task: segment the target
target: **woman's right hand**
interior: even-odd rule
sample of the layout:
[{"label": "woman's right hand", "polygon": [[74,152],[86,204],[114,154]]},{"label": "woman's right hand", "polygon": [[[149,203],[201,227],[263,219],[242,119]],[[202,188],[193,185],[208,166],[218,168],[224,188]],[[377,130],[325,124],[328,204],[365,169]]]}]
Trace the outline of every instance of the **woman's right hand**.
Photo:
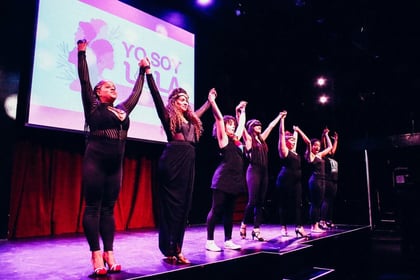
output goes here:
[{"label": "woman's right hand", "polygon": [[280,112],[279,116],[280,114],[280,118],[285,118],[287,115],[287,111],[283,111],[281,112]]},{"label": "woman's right hand", "polygon": [[86,50],[88,43],[86,39],[80,39],[82,40],[78,40],[77,43],[77,47],[78,51],[86,51]]},{"label": "woman's right hand", "polygon": [[139,67],[143,68],[148,67],[150,67],[150,60],[146,57],[144,58],[142,58],[139,63],[139,65],[138,63]]},{"label": "woman's right hand", "polygon": [[215,88],[213,88],[209,91],[208,98],[209,102],[211,102],[215,100],[217,96],[217,92],[216,92]]},{"label": "woman's right hand", "polygon": [[238,111],[242,112],[244,111],[246,107],[248,102],[246,101],[239,101],[241,102],[237,105],[236,109],[237,113]]}]

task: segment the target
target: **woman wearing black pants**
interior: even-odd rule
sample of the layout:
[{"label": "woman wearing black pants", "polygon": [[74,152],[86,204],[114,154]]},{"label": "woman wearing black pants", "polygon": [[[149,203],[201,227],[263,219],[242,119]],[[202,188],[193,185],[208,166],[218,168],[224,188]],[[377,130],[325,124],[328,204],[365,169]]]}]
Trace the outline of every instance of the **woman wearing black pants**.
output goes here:
[{"label": "woman wearing black pants", "polygon": [[[117,97],[117,91],[113,82],[106,80],[102,80],[93,89],[90,81],[86,56],[86,49],[88,44],[87,40],[79,40],[77,44],[78,52],[78,73],[80,81],[83,106],[87,130],[87,145],[84,154],[82,176],[82,185],[84,192],[85,206],[83,220],[83,227],[92,255],[92,262],[95,275],[104,275],[108,272],[119,272],[122,266],[115,261],[113,250],[113,246],[115,230],[114,209],[121,187],[123,166],[123,160],[129,124],[129,115],[135,107],[141,95],[144,79],[144,67],[141,67],[131,95],[124,101],[114,106],[114,102]],[[103,254],[101,251],[99,237],[103,239]]]}]

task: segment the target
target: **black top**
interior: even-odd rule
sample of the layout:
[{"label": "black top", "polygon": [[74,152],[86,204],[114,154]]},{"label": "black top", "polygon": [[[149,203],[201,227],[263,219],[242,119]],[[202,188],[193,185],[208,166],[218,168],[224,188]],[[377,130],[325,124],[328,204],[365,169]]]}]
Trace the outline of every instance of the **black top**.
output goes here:
[{"label": "black top", "polygon": [[[141,94],[144,81],[144,72],[139,70],[139,75],[136,81],[131,94],[126,100],[120,103],[115,106],[111,103],[101,103],[98,99],[90,81],[85,51],[78,51],[78,72],[81,85],[81,90],[85,119],[88,126],[90,136],[111,139],[115,139],[126,140],[127,136],[127,132],[130,124],[129,115],[137,104]],[[121,120],[117,115],[116,112],[125,113],[126,117]]]}]

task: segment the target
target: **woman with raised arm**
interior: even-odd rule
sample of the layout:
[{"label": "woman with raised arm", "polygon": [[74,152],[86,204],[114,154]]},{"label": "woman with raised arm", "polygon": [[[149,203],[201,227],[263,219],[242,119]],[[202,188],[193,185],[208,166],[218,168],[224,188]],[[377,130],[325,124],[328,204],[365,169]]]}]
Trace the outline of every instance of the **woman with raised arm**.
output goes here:
[{"label": "woman with raised arm", "polygon": [[[335,227],[335,224],[333,223],[334,211],[334,204],[336,197],[338,186],[338,163],[335,158],[335,154],[337,149],[338,141],[338,134],[339,133],[335,132],[332,138],[334,140],[331,151],[324,157],[325,161],[325,196],[321,208],[321,219],[319,225],[322,229],[330,229]],[[322,139],[323,147],[327,147],[327,139],[328,135],[325,133]]]},{"label": "woman with raised arm", "polygon": [[[120,190],[122,181],[123,161],[128,130],[130,125],[129,116],[138,102],[142,91],[145,67],[139,63],[140,71],[131,93],[125,101],[114,105],[118,95],[114,83],[108,80],[99,81],[93,89],[91,85],[86,57],[86,49],[88,44],[87,40],[79,40],[77,44],[78,54],[78,74],[81,86],[81,91],[87,134],[87,143],[83,160],[82,181],[85,203],[85,208],[83,216],[83,228],[92,254],[91,258],[95,275],[104,275],[108,272],[121,272],[121,265],[117,263],[114,256],[113,247],[115,231],[114,209]],[[100,245],[100,236],[103,243],[103,254]]]},{"label": "woman with raised arm", "polygon": [[[240,140],[244,136],[245,116],[245,110],[247,103],[242,100],[236,108],[236,117],[228,115],[223,116],[213,97],[211,104],[215,121],[213,135],[217,140],[220,153],[220,162],[213,175],[211,187],[212,191],[212,205],[207,217],[207,240],[205,246],[206,250],[219,252],[222,249],[214,242],[214,230],[218,221],[223,217],[224,231],[224,249],[238,250],[242,248],[237,244],[232,241],[233,219],[234,209],[236,200],[239,194],[246,191],[246,181],[244,167],[244,153],[246,148]],[[249,148],[251,143],[250,139],[245,139],[245,145]]]},{"label": "woman with raised arm", "polygon": [[297,141],[298,135],[301,135],[303,139],[309,140],[305,134],[296,126],[293,127],[294,131],[293,134],[285,130],[285,119],[287,115],[287,111],[282,111],[280,115],[278,150],[281,163],[281,168],[276,181],[276,195],[275,200],[278,207],[282,236],[288,236],[287,224],[291,223],[295,225],[295,233],[297,237],[306,237],[308,236],[303,226],[302,219],[302,178],[301,157],[296,151]]},{"label": "woman with raised arm", "polygon": [[332,148],[332,144],[330,138],[328,137],[329,129],[324,129],[323,133],[323,137],[326,137],[327,147],[321,151],[321,141],[316,138],[304,141],[307,143],[307,150],[305,154],[305,157],[310,166],[311,174],[308,182],[309,190],[310,209],[309,210],[309,218],[311,225],[311,233],[322,233],[326,231],[320,228],[319,224],[321,217],[321,206],[324,199],[325,193],[325,166],[324,157],[330,152]]},{"label": "woman with raised arm", "polygon": [[195,168],[196,146],[202,134],[203,130],[202,123],[200,119],[204,112],[210,108],[210,100],[216,99],[216,91],[212,88],[208,94],[208,100],[196,112],[192,109],[189,103],[189,96],[185,89],[181,88],[176,88],[169,94],[167,105],[165,106],[153,77],[149,60],[145,58],[141,60],[145,64],[147,82],[159,116],[167,137],[168,141],[160,158],[158,167],[159,177],[159,249],[166,258],[165,261],[174,264],[189,264],[190,260],[185,257],[182,253],[183,242],[185,233],[185,229],[191,205],[195,175]]},{"label": "woman with raised arm", "polygon": [[246,228],[247,224],[253,224],[253,229],[251,233],[252,239],[256,238],[259,241],[264,241],[260,228],[262,221],[262,213],[268,187],[268,147],[266,141],[272,130],[276,126],[280,119],[281,114],[278,114],[274,120],[270,122],[266,129],[262,132],[262,125],[260,121],[256,119],[253,119],[246,122],[246,128],[245,132],[251,140],[251,148],[246,153],[249,162],[246,173],[247,186],[248,190],[248,201],[244,213],[244,217],[241,223],[240,230],[240,235],[242,239],[246,239]]}]

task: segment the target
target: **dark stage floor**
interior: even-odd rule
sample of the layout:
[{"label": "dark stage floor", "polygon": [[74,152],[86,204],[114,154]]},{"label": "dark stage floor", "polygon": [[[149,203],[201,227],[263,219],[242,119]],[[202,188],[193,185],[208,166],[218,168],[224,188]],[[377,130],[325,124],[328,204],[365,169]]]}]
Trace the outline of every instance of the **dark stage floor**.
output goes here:
[{"label": "dark stage floor", "polygon": [[[186,231],[183,253],[193,263],[189,265],[175,265],[167,264],[157,247],[158,234],[156,230],[144,230],[132,232],[119,232],[116,236],[114,251],[118,262],[122,264],[123,272],[116,274],[110,274],[99,279],[215,279],[319,279],[393,279],[420,279],[414,268],[401,265],[401,256],[398,249],[398,242],[394,242],[391,248],[389,242],[372,237],[372,231],[369,226],[339,225],[336,229],[312,236],[308,239],[296,238],[293,227],[289,225],[289,237],[281,237],[278,225],[262,225],[262,232],[267,241],[261,242],[251,239],[239,240],[239,224],[234,227],[234,241],[243,246],[240,251],[226,250],[219,252],[205,251],[206,232],[205,225],[189,226]],[[40,279],[44,280],[63,279],[92,279],[91,273],[90,254],[84,236],[25,239],[12,241],[4,240],[0,242],[0,279]],[[223,228],[218,226],[215,233],[215,241],[219,246],[223,246]]]}]

